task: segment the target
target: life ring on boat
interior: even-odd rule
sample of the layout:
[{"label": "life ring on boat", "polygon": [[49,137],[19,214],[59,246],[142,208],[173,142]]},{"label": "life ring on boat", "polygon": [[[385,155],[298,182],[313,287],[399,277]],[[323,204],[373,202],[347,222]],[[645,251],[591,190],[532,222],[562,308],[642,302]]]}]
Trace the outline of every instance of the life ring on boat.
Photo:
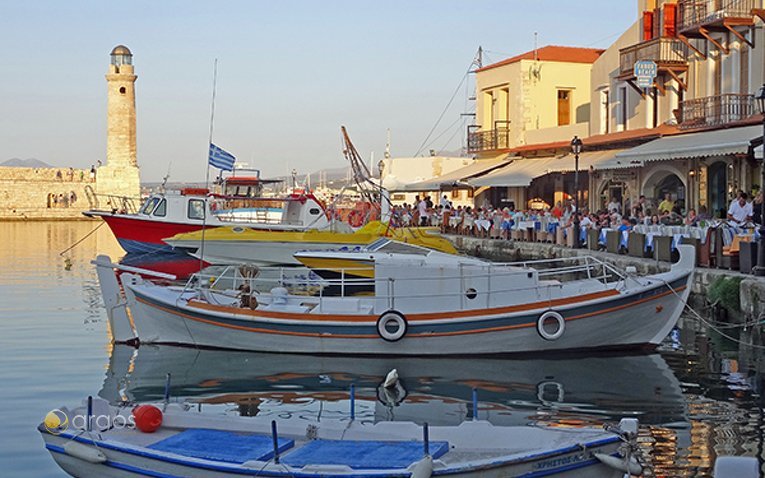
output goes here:
[{"label": "life ring on boat", "polygon": [[353,227],[358,227],[362,226],[363,222],[363,215],[361,211],[357,210],[354,210],[349,213],[348,220],[349,224]]},{"label": "life ring on boat", "polygon": [[[544,339],[549,341],[556,340],[562,336],[565,330],[565,320],[561,314],[555,311],[550,310],[542,314],[538,319],[536,328],[540,336]],[[545,324],[549,319],[553,319],[557,324],[557,329],[551,333],[545,328]]]},{"label": "life ring on boat", "polygon": [[[395,342],[403,338],[406,333],[408,328],[408,324],[404,316],[400,312],[393,310],[389,310],[380,315],[377,322],[377,329],[378,333],[383,340],[390,342]],[[396,326],[392,330],[388,326]]]}]

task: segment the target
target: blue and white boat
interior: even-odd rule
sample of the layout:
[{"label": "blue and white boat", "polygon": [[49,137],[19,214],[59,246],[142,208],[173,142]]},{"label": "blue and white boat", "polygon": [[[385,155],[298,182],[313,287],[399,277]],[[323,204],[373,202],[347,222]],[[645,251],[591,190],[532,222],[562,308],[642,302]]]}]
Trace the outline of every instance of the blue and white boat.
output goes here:
[{"label": "blue and white boat", "polygon": [[623,419],[618,428],[608,430],[587,428],[557,428],[537,426],[503,427],[477,420],[464,422],[458,426],[422,426],[409,422],[386,422],[371,424],[357,420],[310,422],[300,419],[274,421],[264,417],[235,417],[206,414],[187,404],[157,404],[155,411],[161,416],[161,425],[152,434],[138,431],[131,407],[114,407],[102,400],[89,398],[82,406],[71,409],[63,408],[52,411],[38,427],[48,451],[63,470],[75,477],[239,477],[243,476],[321,478],[330,476],[352,478],[395,477],[428,478],[432,476],[473,477],[558,477],[619,478],[626,470],[637,476],[643,470],[634,458],[637,423],[635,419]]}]

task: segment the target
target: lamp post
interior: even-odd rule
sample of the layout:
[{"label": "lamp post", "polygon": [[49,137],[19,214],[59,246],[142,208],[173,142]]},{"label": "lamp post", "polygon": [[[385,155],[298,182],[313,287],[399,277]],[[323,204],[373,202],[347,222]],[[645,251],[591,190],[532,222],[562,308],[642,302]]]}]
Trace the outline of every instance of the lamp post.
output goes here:
[{"label": "lamp post", "polygon": [[573,229],[574,240],[573,245],[574,248],[581,248],[580,225],[579,217],[580,211],[579,175],[579,155],[582,149],[582,140],[575,135],[571,142],[571,150],[575,157],[575,176],[574,180],[575,184],[575,205]]},{"label": "lamp post", "polygon": [[[760,237],[757,249],[757,265],[754,269],[754,275],[763,277],[765,274],[765,203],[763,203],[761,209],[760,226],[759,233]],[[763,152],[763,158],[761,164],[761,169],[760,192],[765,194],[765,84],[763,84],[755,97],[760,111],[763,116],[763,142],[762,146]]]}]

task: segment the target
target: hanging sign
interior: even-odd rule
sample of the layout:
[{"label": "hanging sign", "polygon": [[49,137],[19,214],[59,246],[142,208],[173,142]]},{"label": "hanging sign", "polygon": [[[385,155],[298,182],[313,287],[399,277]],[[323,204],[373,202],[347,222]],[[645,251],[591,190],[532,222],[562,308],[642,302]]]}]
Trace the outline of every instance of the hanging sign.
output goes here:
[{"label": "hanging sign", "polygon": [[635,63],[634,67],[634,71],[637,86],[641,88],[648,88],[652,85],[657,74],[657,65],[654,61],[648,60],[640,60]]}]

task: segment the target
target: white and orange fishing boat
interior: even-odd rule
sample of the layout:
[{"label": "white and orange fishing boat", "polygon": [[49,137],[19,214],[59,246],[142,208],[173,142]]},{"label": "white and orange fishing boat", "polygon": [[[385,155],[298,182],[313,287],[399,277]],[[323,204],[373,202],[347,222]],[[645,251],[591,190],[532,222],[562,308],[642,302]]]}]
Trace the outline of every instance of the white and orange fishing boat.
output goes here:
[{"label": "white and orange fishing boat", "polygon": [[[426,254],[372,253],[374,277],[330,280],[310,274],[298,281],[292,281],[260,271],[233,267],[216,275],[199,274],[183,286],[158,285],[132,272],[121,273],[120,279],[125,295],[124,302],[113,270],[116,266],[103,255],[95,261],[117,342],[136,338],[141,342],[168,343],[242,350],[322,354],[429,355],[494,354],[580,349],[656,347],[677,323],[689,293],[696,258],[692,246],[679,246],[680,260],[667,272],[640,277],[632,270],[622,271],[592,257],[502,264],[432,251]],[[358,295],[357,290],[365,285],[372,291]],[[324,252],[328,258],[340,253],[347,259],[347,253]],[[123,307],[130,310],[131,322]]]}]

